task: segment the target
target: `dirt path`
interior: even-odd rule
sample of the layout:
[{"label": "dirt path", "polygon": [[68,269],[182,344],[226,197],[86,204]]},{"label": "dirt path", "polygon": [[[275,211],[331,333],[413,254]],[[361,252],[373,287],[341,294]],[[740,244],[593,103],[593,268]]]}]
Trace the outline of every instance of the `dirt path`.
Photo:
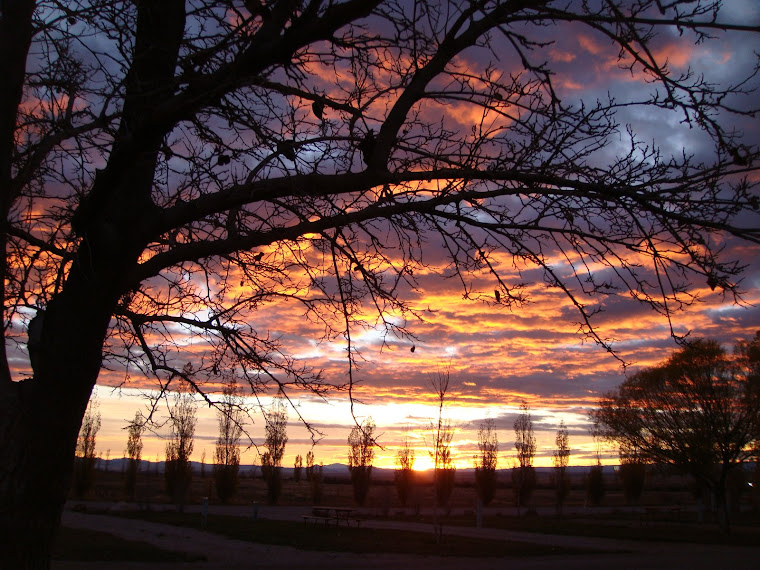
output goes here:
[{"label": "dirt path", "polygon": [[[472,559],[386,554],[361,555],[342,553],[303,551],[287,547],[263,545],[230,539],[202,531],[124,518],[65,511],[64,524],[71,527],[103,531],[126,539],[146,542],[162,548],[205,556],[206,562],[165,564],[55,562],[53,570],[64,570],[105,568],[116,570],[204,570],[258,568],[322,568],[331,570],[357,568],[402,570],[408,568],[446,570],[451,569],[556,568],[560,566],[565,570],[667,568],[715,569],[729,567],[733,570],[757,569],[760,559],[760,547],[749,548],[691,544],[673,544],[547,535],[490,529],[447,527],[445,533],[505,540],[514,540],[554,546],[570,546],[609,550],[609,553],[562,556],[552,555],[527,558]],[[368,520],[363,524],[370,528],[391,528],[399,530],[431,532],[431,525]],[[290,518],[301,514],[278,508],[276,518]],[[269,518],[268,513],[262,512],[262,518]]]}]

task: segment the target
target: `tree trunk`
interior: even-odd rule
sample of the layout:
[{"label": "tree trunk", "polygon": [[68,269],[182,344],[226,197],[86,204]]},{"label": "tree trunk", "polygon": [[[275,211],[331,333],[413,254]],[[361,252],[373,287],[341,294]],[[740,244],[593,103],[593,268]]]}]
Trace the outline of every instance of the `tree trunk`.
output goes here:
[{"label": "tree trunk", "polygon": [[[131,274],[144,247],[153,237],[146,228],[155,210],[151,194],[158,150],[165,132],[148,121],[149,112],[174,88],[173,78],[185,20],[184,0],[140,3],[135,38],[135,51],[128,79],[119,134],[111,149],[106,169],[99,170],[89,194],[79,204],[70,224],[80,239],[78,251],[69,265],[65,284],[45,308],[40,340],[36,343],[34,378],[15,382],[0,369],[0,535],[7,546],[0,549],[0,568],[49,568],[51,552],[63,507],[70,487],[77,436],[86,407],[101,366],[102,350],[110,320],[122,293],[134,286]],[[0,97],[0,148],[12,144],[17,106],[20,97],[29,37],[12,38],[4,33],[0,35],[0,56],[14,55],[13,61],[0,57],[0,71],[13,64],[15,85],[14,97]],[[35,2],[7,2],[0,15],[0,31],[24,28],[31,38],[31,15]],[[8,166],[0,161],[0,204],[3,221],[11,200]]]},{"label": "tree trunk", "polygon": [[[84,253],[74,259],[63,290],[50,301],[44,312],[40,337],[36,343],[34,378],[0,384],[0,478],[0,532],[8,546],[0,550],[0,568],[47,568],[64,504],[70,489],[77,438],[84,413],[101,367],[102,348],[127,270],[136,259],[136,248],[114,239],[108,246],[102,242],[97,248],[85,237],[80,250]],[[92,254],[104,250],[110,251],[111,256]]]},{"label": "tree trunk", "polygon": [[40,347],[41,356],[33,379],[0,384],[0,455],[3,459],[0,469],[0,532],[7,546],[0,553],[3,568],[47,568],[63,508],[70,488],[77,437],[90,395],[100,370],[102,345],[106,334],[114,297],[105,287],[97,287],[98,280],[82,280],[73,269],[69,281],[71,287],[52,301],[46,310]]},{"label": "tree trunk", "polygon": [[[2,568],[47,568],[64,504],[70,485],[76,439],[84,408],[71,402],[55,401],[55,396],[40,389],[39,382],[29,380],[22,382],[4,385],[1,390],[2,407],[0,413],[0,456],[4,457],[0,471],[0,532],[6,545],[0,554]],[[81,407],[82,413],[75,413]]]},{"label": "tree trunk", "polygon": [[730,523],[729,508],[726,489],[726,478],[724,475],[713,488],[713,496],[715,503],[716,521],[721,532],[725,534],[730,534]]}]

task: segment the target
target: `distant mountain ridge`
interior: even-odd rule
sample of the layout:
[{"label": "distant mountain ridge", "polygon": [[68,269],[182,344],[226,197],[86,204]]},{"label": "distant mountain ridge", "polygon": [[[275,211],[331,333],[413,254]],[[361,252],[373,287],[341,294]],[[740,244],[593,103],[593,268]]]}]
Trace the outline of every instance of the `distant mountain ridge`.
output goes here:
[{"label": "distant mountain ridge", "polygon": [[[109,459],[99,459],[96,465],[97,470],[106,470],[115,472],[125,469],[128,459],[124,458]],[[323,477],[349,478],[348,466],[340,463],[334,463],[323,466]],[[164,472],[164,461],[157,462],[148,460],[140,460],[140,472]],[[373,467],[373,480],[393,480],[395,468],[389,468]],[[585,474],[591,466],[569,466],[567,469],[570,475],[580,475]],[[260,465],[247,464],[239,466],[241,473],[248,474],[253,470],[260,476]],[[474,468],[457,469],[458,478],[474,478]],[[553,467],[535,467],[538,476],[548,475],[553,471]],[[202,463],[194,460],[191,464],[194,474],[200,474],[202,470]],[[604,474],[612,474],[619,467],[616,465],[603,465]],[[284,467],[282,469],[282,474],[287,478],[292,477],[293,467]],[[496,470],[502,476],[509,477],[510,467]],[[206,463],[205,467],[207,475],[211,474],[213,467],[213,463]],[[432,473],[432,470],[420,471],[421,474]]]}]

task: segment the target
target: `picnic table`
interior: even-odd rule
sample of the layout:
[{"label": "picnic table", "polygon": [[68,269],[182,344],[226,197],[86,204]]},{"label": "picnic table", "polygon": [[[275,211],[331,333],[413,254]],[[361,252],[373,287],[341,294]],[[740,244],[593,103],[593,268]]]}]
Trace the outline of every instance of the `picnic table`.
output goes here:
[{"label": "picnic table", "polygon": [[312,513],[308,515],[303,515],[304,522],[307,523],[311,522],[315,524],[322,522],[327,526],[331,524],[338,526],[344,522],[346,526],[350,526],[353,522],[359,528],[362,519],[357,518],[355,509],[347,507],[326,507],[320,506],[312,508]]},{"label": "picnic table", "polygon": [[681,522],[682,507],[678,506],[650,506],[645,508],[641,520],[641,524],[646,525],[657,522]]}]

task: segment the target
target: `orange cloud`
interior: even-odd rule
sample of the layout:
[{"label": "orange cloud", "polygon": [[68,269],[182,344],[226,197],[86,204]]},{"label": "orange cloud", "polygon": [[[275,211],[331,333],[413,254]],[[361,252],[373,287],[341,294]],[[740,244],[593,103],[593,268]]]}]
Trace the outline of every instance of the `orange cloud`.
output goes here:
[{"label": "orange cloud", "polygon": [[606,47],[601,45],[601,43],[596,39],[586,34],[579,34],[575,37],[577,37],[578,43],[582,49],[594,55],[599,55],[609,50]]}]

